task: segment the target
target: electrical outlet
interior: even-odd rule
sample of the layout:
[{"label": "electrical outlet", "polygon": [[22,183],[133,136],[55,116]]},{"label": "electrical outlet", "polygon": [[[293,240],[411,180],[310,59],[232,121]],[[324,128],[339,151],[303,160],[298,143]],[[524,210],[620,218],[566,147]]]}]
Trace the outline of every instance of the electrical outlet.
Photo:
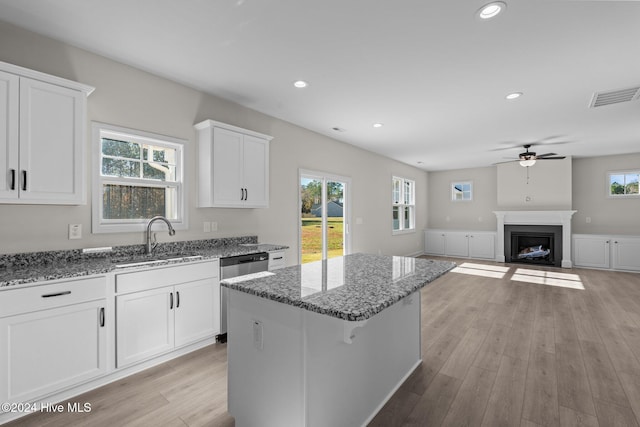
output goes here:
[{"label": "electrical outlet", "polygon": [[253,322],[253,337],[254,347],[258,350],[262,350],[263,348],[263,326],[262,322],[255,320]]},{"label": "electrical outlet", "polygon": [[591,217],[586,217],[586,223],[589,223],[587,224],[591,223]]},{"label": "electrical outlet", "polygon": [[213,232],[218,231],[218,223],[214,221],[213,220],[210,224],[211,231]]},{"label": "electrical outlet", "polygon": [[203,231],[204,233],[208,233],[211,232],[211,223],[207,221],[204,221],[203,224]]},{"label": "electrical outlet", "polygon": [[69,224],[68,227],[68,238],[69,240],[76,239],[81,239],[82,237],[82,225],[80,224]]}]

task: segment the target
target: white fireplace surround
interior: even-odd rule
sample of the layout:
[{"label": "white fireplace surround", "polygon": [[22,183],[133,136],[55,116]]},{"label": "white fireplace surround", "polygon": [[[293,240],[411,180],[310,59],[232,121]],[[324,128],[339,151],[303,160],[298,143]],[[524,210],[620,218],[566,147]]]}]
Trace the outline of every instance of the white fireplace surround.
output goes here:
[{"label": "white fireplace surround", "polygon": [[504,245],[504,225],[562,225],[562,257],[561,266],[564,268],[572,268],[571,243],[571,219],[576,210],[545,210],[543,211],[493,211],[497,218],[496,260],[499,262],[505,262]]}]

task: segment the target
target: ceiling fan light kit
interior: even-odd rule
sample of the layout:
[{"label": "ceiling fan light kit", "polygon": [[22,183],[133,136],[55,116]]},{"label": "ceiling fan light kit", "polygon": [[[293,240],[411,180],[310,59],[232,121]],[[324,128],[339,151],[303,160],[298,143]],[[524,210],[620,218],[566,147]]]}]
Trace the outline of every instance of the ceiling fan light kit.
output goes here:
[{"label": "ceiling fan light kit", "polygon": [[536,160],[534,159],[524,159],[526,160],[522,160],[519,162],[522,167],[528,167],[533,166],[536,162]]}]

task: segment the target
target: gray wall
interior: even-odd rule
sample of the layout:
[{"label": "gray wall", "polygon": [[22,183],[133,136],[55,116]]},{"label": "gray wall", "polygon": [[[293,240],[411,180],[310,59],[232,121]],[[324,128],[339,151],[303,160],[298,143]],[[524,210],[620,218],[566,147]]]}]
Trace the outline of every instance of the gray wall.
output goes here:
[{"label": "gray wall", "polygon": [[[598,234],[617,234],[640,235],[640,198],[612,198],[607,196],[607,173],[622,170],[640,170],[640,153],[633,154],[590,158],[574,159],[573,166],[573,209],[577,210],[573,217],[572,224],[573,233]],[[586,222],[588,216],[591,220],[590,224]]]},{"label": "gray wall", "polygon": [[[530,168],[529,184],[526,183],[526,170],[516,163],[483,168],[455,170],[429,173],[428,212],[428,227],[437,229],[488,230],[495,231],[496,225],[494,210],[577,210],[572,219],[572,229],[573,233],[640,235],[640,197],[616,199],[607,197],[607,171],[640,170],[640,153],[625,155],[545,161]],[[450,184],[455,181],[474,181],[474,200],[470,202],[450,202]],[[526,195],[531,196],[532,201],[525,202]],[[587,217],[591,219],[590,223],[585,222]],[[482,216],[483,222],[477,221]]]},{"label": "gray wall", "polygon": [[502,163],[496,166],[497,172],[497,205],[500,210],[570,210],[572,206],[572,163],[571,156],[561,160],[538,160],[534,166],[527,168],[523,167],[517,162]]},{"label": "gray wall", "polygon": [[[352,251],[405,255],[423,251],[422,232],[391,236],[391,179],[393,174],[416,180],[417,204],[417,230],[426,228],[426,210],[427,174],[421,170],[357,148],[162,78],[13,26],[0,21],[0,60],[94,86],[96,90],[88,99],[87,148],[87,189],[91,192],[91,156],[90,121],[97,121],[175,137],[187,140],[185,168],[186,174],[188,230],[180,232],[173,238],[158,232],[159,241],[198,239],[257,234],[260,241],[290,245],[288,264],[298,263],[298,168],[304,168],[352,177]],[[196,208],[196,152],[194,124],[205,119],[212,119],[274,136],[270,152],[270,209],[230,209]],[[0,253],[21,252],[144,243],[143,233],[91,234],[91,202],[84,206],[36,206],[0,204]],[[67,240],[67,230],[70,223],[83,224],[82,240]],[[202,233],[202,221],[217,221],[218,232]],[[362,224],[355,224],[355,217],[362,218]]]},{"label": "gray wall", "polygon": [[[458,229],[482,231],[486,230],[495,231],[497,222],[493,211],[497,209],[496,200],[496,167],[491,167],[481,168],[454,170],[429,173],[428,200],[428,227],[438,229]],[[473,181],[473,200],[453,202],[451,198],[451,183],[462,181]]]}]

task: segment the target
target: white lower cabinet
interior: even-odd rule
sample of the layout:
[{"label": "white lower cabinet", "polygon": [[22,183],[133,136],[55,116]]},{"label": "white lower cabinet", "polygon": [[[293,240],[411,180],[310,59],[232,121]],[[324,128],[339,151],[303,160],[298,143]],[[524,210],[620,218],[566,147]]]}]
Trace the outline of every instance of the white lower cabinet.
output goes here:
[{"label": "white lower cabinet", "polygon": [[596,235],[582,235],[574,234],[573,239],[574,263],[575,267],[585,267],[633,271],[640,271],[640,237]]},{"label": "white lower cabinet", "polygon": [[11,315],[0,318],[0,402],[26,402],[83,383],[106,373],[107,332],[105,315],[106,297],[106,282],[104,277],[76,280],[0,292],[0,316]]},{"label": "white lower cabinet", "polygon": [[427,230],[425,233],[425,253],[432,255],[489,259],[495,259],[495,233],[489,232],[453,231]]},{"label": "white lower cabinet", "polygon": [[[201,263],[193,269],[181,266],[124,274],[121,281],[116,276],[116,283],[119,288],[139,290],[130,293],[116,295],[116,365],[119,369],[205,338],[212,337],[220,332],[220,288],[218,276],[218,262]],[[181,280],[175,279],[173,286],[167,286],[167,277],[181,276]],[[119,286],[120,281],[128,286]]]},{"label": "white lower cabinet", "polygon": [[174,312],[169,306],[170,294],[171,296],[174,288],[160,288],[116,297],[117,327],[117,364],[118,368],[146,359],[174,348]]}]

